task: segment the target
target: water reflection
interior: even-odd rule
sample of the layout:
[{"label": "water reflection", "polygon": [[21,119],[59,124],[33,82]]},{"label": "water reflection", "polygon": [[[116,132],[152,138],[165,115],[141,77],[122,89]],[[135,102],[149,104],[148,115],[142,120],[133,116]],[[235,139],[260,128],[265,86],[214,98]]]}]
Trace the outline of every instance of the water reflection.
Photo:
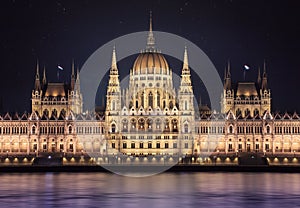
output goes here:
[{"label": "water reflection", "polygon": [[98,173],[44,173],[42,174],[0,174],[0,207],[92,207],[213,207],[275,207],[286,206],[293,207],[300,206],[300,187],[298,183],[300,174],[249,173],[166,173],[144,178],[133,178],[120,176],[112,174]]}]

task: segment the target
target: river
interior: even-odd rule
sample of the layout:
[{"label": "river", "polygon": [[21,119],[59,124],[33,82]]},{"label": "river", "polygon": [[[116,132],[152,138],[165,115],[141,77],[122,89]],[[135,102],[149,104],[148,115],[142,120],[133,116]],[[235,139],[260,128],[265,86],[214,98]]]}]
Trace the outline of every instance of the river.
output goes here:
[{"label": "river", "polygon": [[173,207],[255,207],[300,207],[300,174],[260,173],[164,173],[148,177],[135,178],[106,173],[14,173],[11,174],[2,173],[0,176],[0,207],[53,207],[57,208],[64,207],[131,207],[129,208],[162,207],[166,208]]}]

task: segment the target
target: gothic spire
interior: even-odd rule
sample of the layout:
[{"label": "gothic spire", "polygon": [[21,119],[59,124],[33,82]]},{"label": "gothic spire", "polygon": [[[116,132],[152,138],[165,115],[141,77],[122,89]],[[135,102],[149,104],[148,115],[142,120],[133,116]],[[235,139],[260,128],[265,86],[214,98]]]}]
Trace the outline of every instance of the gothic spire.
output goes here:
[{"label": "gothic spire", "polygon": [[260,85],[261,83],[261,77],[260,68],[259,66],[258,71],[257,84]]},{"label": "gothic spire", "polygon": [[188,56],[187,49],[185,46],[184,54],[184,58],[182,72],[181,77],[182,75],[181,84],[182,85],[186,85],[190,86],[191,85],[190,72],[190,71],[188,63]]},{"label": "gothic spire", "polygon": [[44,65],[43,74],[42,84],[45,85],[47,81],[46,78],[46,69]]},{"label": "gothic spire", "polygon": [[111,69],[114,70],[118,69],[117,68],[116,53],[116,51],[115,46],[113,47],[112,58]]},{"label": "gothic spire", "polygon": [[74,64],[74,60],[72,60],[72,67],[71,82],[71,89],[74,90],[75,84],[75,80],[76,82],[75,77],[75,70],[74,66],[75,68]]},{"label": "gothic spire", "polygon": [[266,66],[266,62],[264,61],[263,71],[263,75],[262,78],[263,76],[262,81],[262,90],[267,90],[268,88],[267,83],[267,79]]},{"label": "gothic spire", "polygon": [[76,82],[80,81],[80,71],[78,66],[77,65],[76,78]]},{"label": "gothic spire", "polygon": [[39,72],[39,63],[37,59],[36,72],[35,87],[35,91],[40,91],[41,90],[41,86]]},{"label": "gothic spire", "polygon": [[230,78],[231,78],[230,66],[230,62],[228,59],[227,68],[227,77]]},{"label": "gothic spire", "polygon": [[74,63],[74,58],[72,61],[72,71],[71,78],[75,78],[75,74]]},{"label": "gothic spire", "polygon": [[225,73],[225,78],[224,89],[227,90],[231,90],[231,80],[230,65],[230,61],[228,61],[227,66],[227,73]]},{"label": "gothic spire", "polygon": [[76,91],[80,92],[80,73],[79,68],[77,65],[76,79],[74,91],[75,89]]},{"label": "gothic spire", "polygon": [[188,59],[187,48],[188,47],[185,47],[184,56],[183,69],[189,69]]},{"label": "gothic spire", "polygon": [[36,68],[36,79],[39,79],[39,61],[37,59]]},{"label": "gothic spire", "polygon": [[145,48],[150,49],[154,49],[155,44],[155,40],[152,29],[152,11],[150,11],[150,16],[149,25],[149,29],[147,41],[147,47]]}]

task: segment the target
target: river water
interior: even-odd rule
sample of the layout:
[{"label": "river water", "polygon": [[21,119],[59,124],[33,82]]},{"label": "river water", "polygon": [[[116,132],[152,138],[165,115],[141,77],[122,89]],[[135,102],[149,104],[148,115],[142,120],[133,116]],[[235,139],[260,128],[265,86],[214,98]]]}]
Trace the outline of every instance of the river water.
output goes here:
[{"label": "river water", "polygon": [[0,176],[0,207],[85,207],[128,207],[132,208],[161,207],[165,208],[178,207],[256,207],[300,207],[300,174],[260,173],[165,173],[148,177],[137,178],[131,177],[127,177],[106,173],[17,173],[11,174],[3,173]]}]

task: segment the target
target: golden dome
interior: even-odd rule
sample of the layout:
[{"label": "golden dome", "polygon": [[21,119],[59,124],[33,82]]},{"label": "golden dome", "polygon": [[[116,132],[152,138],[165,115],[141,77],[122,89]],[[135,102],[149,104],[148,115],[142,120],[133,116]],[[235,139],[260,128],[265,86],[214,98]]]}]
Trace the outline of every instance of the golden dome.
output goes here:
[{"label": "golden dome", "polygon": [[133,67],[133,75],[148,74],[162,74],[166,75],[169,74],[169,67],[167,62],[165,58],[161,53],[155,52],[144,52],[140,54],[139,55],[135,61]]}]

